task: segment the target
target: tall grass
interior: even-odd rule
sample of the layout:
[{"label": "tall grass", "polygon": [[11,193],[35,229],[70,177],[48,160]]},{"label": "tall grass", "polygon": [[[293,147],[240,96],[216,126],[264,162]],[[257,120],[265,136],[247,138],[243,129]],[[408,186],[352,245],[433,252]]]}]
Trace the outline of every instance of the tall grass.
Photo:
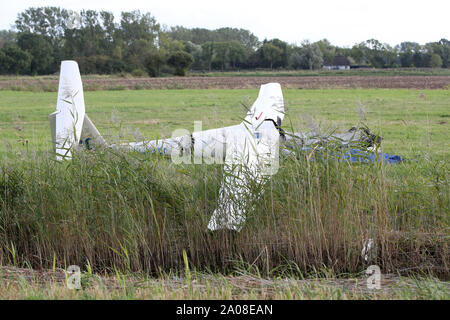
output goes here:
[{"label": "tall grass", "polygon": [[[410,162],[394,166],[381,164],[353,164],[333,159],[330,152],[317,156],[296,150],[294,155],[281,160],[279,173],[267,179],[262,197],[251,203],[247,221],[241,232],[223,230],[214,232],[207,231],[207,225],[218,198],[218,191],[223,179],[223,168],[218,165],[176,165],[159,155],[126,153],[106,149],[102,151],[77,152],[71,162],[55,162],[52,154],[26,152],[21,158],[4,159],[0,171],[0,264],[29,265],[35,268],[54,268],[76,264],[91,272],[121,270],[156,274],[187,269],[212,272],[232,272],[237,264],[270,276],[288,273],[306,274],[329,270],[336,274],[363,272],[369,264],[378,264],[383,272],[423,272],[449,279],[449,261],[448,251],[449,195],[448,166],[446,162],[430,161]],[[372,260],[365,261],[360,253],[367,238],[375,239],[377,254]],[[255,193],[262,185],[253,184]]]}]

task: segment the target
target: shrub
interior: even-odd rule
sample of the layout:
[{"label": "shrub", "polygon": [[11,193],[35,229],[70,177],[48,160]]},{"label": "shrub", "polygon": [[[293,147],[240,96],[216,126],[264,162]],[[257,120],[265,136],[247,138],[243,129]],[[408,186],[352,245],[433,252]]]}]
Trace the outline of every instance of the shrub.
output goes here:
[{"label": "shrub", "polygon": [[175,71],[175,75],[184,76],[186,75],[187,70],[194,60],[192,56],[192,55],[183,51],[177,51],[170,56],[168,60],[168,64],[174,67]]},{"label": "shrub", "polygon": [[144,63],[146,68],[148,72],[152,77],[156,77],[160,76],[161,72],[161,69],[165,63],[166,62],[163,55],[158,51],[154,51],[156,52],[149,53],[145,59]]},{"label": "shrub", "polygon": [[144,70],[140,69],[135,69],[130,73],[135,77],[143,77],[147,76],[147,74]]},{"label": "shrub", "polygon": [[8,74],[26,74],[30,69],[31,61],[32,57],[29,53],[17,47],[12,46],[0,49],[0,72]]},{"label": "shrub", "polygon": [[438,68],[442,67],[443,62],[442,61],[441,57],[437,54],[432,54],[430,61],[430,67],[434,68]]}]

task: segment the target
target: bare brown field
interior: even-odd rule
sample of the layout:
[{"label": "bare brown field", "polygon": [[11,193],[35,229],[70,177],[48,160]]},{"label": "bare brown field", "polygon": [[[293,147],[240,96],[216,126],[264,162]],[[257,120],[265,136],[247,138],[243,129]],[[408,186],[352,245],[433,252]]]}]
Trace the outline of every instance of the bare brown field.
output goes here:
[{"label": "bare brown field", "polygon": [[[297,77],[259,77],[252,76],[248,77],[178,77],[156,78],[89,78],[83,79],[84,89],[88,91],[99,90],[126,90],[149,89],[236,89],[257,88],[262,84],[270,82],[278,82],[285,88],[311,89],[334,88],[338,89],[353,88],[395,88],[418,89],[445,89],[450,87],[450,76],[319,76]],[[0,80],[0,89],[10,90],[39,91],[57,91],[58,79],[27,78],[22,79],[16,79]]]}]

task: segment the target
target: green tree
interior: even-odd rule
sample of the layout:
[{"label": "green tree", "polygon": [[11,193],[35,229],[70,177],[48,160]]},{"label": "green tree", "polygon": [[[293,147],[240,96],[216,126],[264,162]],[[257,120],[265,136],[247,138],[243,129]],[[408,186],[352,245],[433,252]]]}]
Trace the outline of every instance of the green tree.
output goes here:
[{"label": "green tree", "polygon": [[178,51],[172,54],[171,54],[167,62],[170,66],[174,67],[175,71],[175,75],[184,76],[186,75],[187,70],[193,62],[194,60],[192,56],[188,53],[184,51]]},{"label": "green tree", "polygon": [[432,52],[439,55],[442,61],[442,68],[446,68],[450,67],[450,41],[446,39],[442,39],[438,42],[434,42],[427,44],[431,51]]},{"label": "green tree", "polygon": [[169,28],[168,33],[173,39],[187,42],[189,41],[195,44],[202,45],[208,42],[223,42],[236,41],[242,44],[246,48],[247,54],[254,52],[260,44],[258,38],[249,31],[244,29],[230,28],[221,28],[214,30],[210,30],[202,28],[196,28],[190,29],[180,26],[177,26]]},{"label": "green tree", "polygon": [[368,63],[367,58],[367,51],[369,50],[365,44],[363,43],[358,43],[360,44],[356,44],[351,48],[350,55],[351,57],[356,63],[361,64],[366,64]]},{"label": "green tree", "polygon": [[112,52],[116,46],[116,43],[118,39],[118,27],[114,21],[114,17],[113,13],[106,11],[101,11],[100,16],[101,26],[103,30],[103,35],[102,44],[107,54],[112,54]]},{"label": "green tree", "polygon": [[58,44],[63,38],[66,28],[66,22],[69,15],[67,10],[56,7],[32,7],[27,9],[23,12],[18,14],[15,24],[16,29],[20,32],[38,34],[49,37],[52,41],[52,45]]},{"label": "green tree", "polygon": [[387,44],[384,44],[382,49],[380,53],[383,63],[383,67],[386,68],[393,68],[398,66],[397,61],[398,53],[396,49],[392,47]]},{"label": "green tree", "polygon": [[402,49],[402,50],[399,54],[400,61],[400,65],[407,68],[413,66],[413,52],[410,46],[405,47],[407,48]]},{"label": "green tree", "polygon": [[262,46],[262,51],[264,59],[269,63],[270,69],[273,69],[273,66],[282,62],[283,56],[283,51],[279,47],[274,45],[274,44],[267,42]]},{"label": "green tree", "polygon": [[169,55],[177,51],[185,51],[185,46],[182,41],[172,39],[167,33],[161,32],[160,31],[158,38],[158,42],[159,50],[163,52],[163,54],[168,56]]},{"label": "green tree", "polygon": [[[327,63],[332,63],[336,54],[336,48],[326,39],[321,40],[314,43],[319,47],[319,48],[322,54],[324,61],[329,62]],[[338,54],[341,55],[343,54]]]},{"label": "green tree", "polygon": [[18,39],[18,46],[23,50],[27,52],[31,55],[32,59],[31,60],[29,73],[33,75],[40,74],[48,74],[56,72],[57,68],[56,64],[54,63],[53,52],[53,48],[48,40],[43,36],[38,34],[24,33],[20,33]]},{"label": "green tree", "polygon": [[146,57],[145,60],[145,67],[150,76],[155,77],[157,77],[161,75],[161,70],[162,66],[166,63],[166,59],[164,55],[161,51],[157,50],[152,50],[154,51],[149,52]]},{"label": "green tree", "polygon": [[101,55],[106,54],[102,44],[105,38],[105,33],[101,25],[98,12],[91,10],[82,10],[80,14],[82,19],[82,28],[78,30],[79,44],[79,50],[84,56]]},{"label": "green tree", "polygon": [[424,46],[419,46],[414,49],[413,58],[413,62],[414,66],[418,68],[423,67],[430,67],[431,54],[429,54]]},{"label": "green tree", "polygon": [[10,46],[12,47],[8,47],[0,49],[1,54],[0,55],[0,69],[2,73],[19,75],[17,74],[24,74],[28,73],[30,67],[31,61],[31,55],[27,52],[15,46]]},{"label": "green tree", "polygon": [[393,48],[386,44],[384,44],[375,39],[370,39],[359,45],[362,50],[365,61],[369,62],[372,66],[376,68],[380,68],[395,67],[397,59],[397,49]]},{"label": "green tree", "polygon": [[303,69],[307,69],[312,70],[321,68],[323,63],[323,56],[321,51],[317,43],[309,43],[308,41],[304,41],[301,47],[297,49],[297,51],[291,57],[291,65],[296,69],[300,68]]},{"label": "green tree", "polygon": [[239,43],[243,45],[246,49],[247,53],[254,51],[259,45],[259,41],[257,37],[247,30],[243,29],[231,28],[228,27],[224,28],[220,28],[213,31],[216,37],[215,41],[229,42],[234,41]]},{"label": "green tree", "polygon": [[430,67],[435,68],[441,68],[443,63],[441,57],[437,54],[432,54],[430,60]]},{"label": "green tree", "polygon": [[140,39],[135,41],[126,47],[126,51],[124,56],[124,60],[127,66],[127,71],[131,71],[136,69],[140,69],[144,70],[146,62],[145,60],[149,54],[151,54],[157,49],[155,45],[150,40]]},{"label": "green tree", "polygon": [[213,63],[219,65],[222,71],[225,69],[226,64],[228,61],[229,47],[229,43],[225,42],[215,42],[213,47],[214,53],[213,59]]},{"label": "green tree", "polygon": [[3,48],[0,48],[0,74],[6,74],[7,72],[7,63],[5,54]]},{"label": "green tree", "polygon": [[229,61],[231,64],[233,68],[239,66],[243,63],[244,63],[247,57],[247,52],[245,46],[239,42],[235,40],[232,40],[228,42],[228,55]]},{"label": "green tree", "polygon": [[65,35],[68,29],[66,23],[69,16],[68,10],[57,7],[32,7],[18,14],[17,18],[15,22],[15,27],[18,33],[30,33],[44,36],[51,44],[53,51],[52,55],[55,62],[60,61],[64,59],[64,53],[63,48],[66,41]]},{"label": "green tree", "polygon": [[193,69],[202,69],[202,46],[194,43],[190,41],[187,41],[183,42],[184,47],[184,51],[185,51],[192,55],[194,59],[194,62],[191,67]]},{"label": "green tree", "polygon": [[282,51],[281,52],[280,56],[276,58],[273,62],[271,69],[274,67],[277,68],[282,67],[280,68],[285,68],[287,67],[289,62],[290,48],[287,43],[278,39],[271,39],[273,40],[266,41],[264,42],[263,47],[263,55],[264,53],[264,47],[266,44],[270,44],[280,49]]},{"label": "green tree", "polygon": [[211,71],[212,62],[214,55],[214,42],[207,42],[203,44],[202,45],[202,50],[201,59],[209,71]]},{"label": "green tree", "polygon": [[13,31],[5,30],[0,30],[0,49],[7,46],[15,45],[16,43],[17,33]]},{"label": "green tree", "polygon": [[160,30],[160,26],[155,19],[150,13],[142,14],[139,10],[135,10],[130,12],[122,12],[121,17],[120,27],[122,40],[126,42],[127,45],[129,45],[135,41],[140,40],[146,40],[154,44]]}]

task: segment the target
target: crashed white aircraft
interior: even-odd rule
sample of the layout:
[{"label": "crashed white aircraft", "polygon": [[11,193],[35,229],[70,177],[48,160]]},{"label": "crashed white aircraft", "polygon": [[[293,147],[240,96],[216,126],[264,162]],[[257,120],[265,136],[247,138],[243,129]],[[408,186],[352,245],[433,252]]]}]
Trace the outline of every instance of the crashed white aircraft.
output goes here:
[{"label": "crashed white aircraft", "polygon": [[[258,195],[250,194],[248,187],[251,178],[261,183],[265,177],[275,174],[278,168],[280,142],[289,145],[291,140],[299,141],[305,146],[317,143],[316,139],[300,133],[288,135],[280,128],[284,115],[284,101],[280,85],[276,83],[269,83],[261,86],[258,96],[242,122],[238,125],[186,134],[168,139],[135,142],[118,145],[108,145],[87,115],[85,109],[82,82],[78,66],[75,61],[63,61],[61,67],[56,111],[49,116],[54,148],[58,160],[71,159],[73,150],[80,142],[95,146],[101,145],[133,151],[143,152],[156,150],[171,157],[175,163],[186,163],[193,157],[206,163],[223,163],[225,173],[216,208],[208,225],[209,230],[226,228],[239,231],[246,218],[246,204],[244,200]],[[344,146],[356,141],[363,141],[370,144],[375,142],[373,134],[351,130],[345,134],[335,135]]]}]

